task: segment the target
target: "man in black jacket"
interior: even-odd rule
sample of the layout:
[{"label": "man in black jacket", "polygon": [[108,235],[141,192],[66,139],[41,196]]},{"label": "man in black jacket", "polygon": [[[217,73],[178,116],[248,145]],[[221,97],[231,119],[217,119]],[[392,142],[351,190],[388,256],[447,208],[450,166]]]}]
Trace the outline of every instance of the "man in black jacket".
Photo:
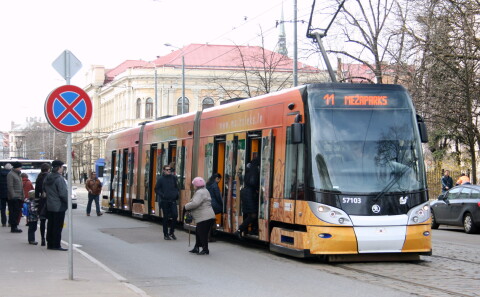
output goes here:
[{"label": "man in black jacket", "polygon": [[251,160],[251,162],[247,164],[244,179],[244,187],[240,192],[242,207],[242,211],[244,219],[238,230],[234,233],[238,238],[242,239],[242,233],[247,233],[249,224],[251,224],[251,234],[256,235],[258,234],[258,215],[259,201],[260,167],[260,161],[258,157]]},{"label": "man in black jacket", "polygon": [[163,168],[163,174],[157,178],[155,189],[156,196],[163,214],[163,231],[165,240],[169,240],[173,239],[176,240],[176,236],[174,234],[174,229],[176,222],[178,214],[177,204],[177,200],[179,195],[179,191],[176,176],[171,174],[173,169],[168,165],[165,165]]}]

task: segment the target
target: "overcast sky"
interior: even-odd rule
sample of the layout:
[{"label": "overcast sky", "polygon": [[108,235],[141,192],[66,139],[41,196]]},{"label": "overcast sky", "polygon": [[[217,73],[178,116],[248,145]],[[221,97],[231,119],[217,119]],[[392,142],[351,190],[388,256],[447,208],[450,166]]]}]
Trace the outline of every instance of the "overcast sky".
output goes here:
[{"label": "overcast sky", "polygon": [[[65,81],[52,66],[52,62],[65,50],[69,50],[82,62],[83,66],[70,82],[80,87],[85,87],[84,75],[91,65],[103,65],[107,68],[113,68],[125,60],[140,59],[150,61],[159,55],[164,55],[173,49],[163,46],[166,42],[180,47],[193,43],[252,45],[261,45],[258,36],[261,28],[266,38],[266,48],[272,50],[278,38],[278,31],[275,27],[275,21],[281,18],[282,0],[98,0],[0,0],[0,70],[1,96],[0,131],[9,131],[11,121],[24,122],[27,117],[44,117],[44,104],[49,93],[59,86],[64,85]],[[284,0],[283,3],[289,55],[292,57],[293,25],[287,21],[293,20],[293,0]],[[308,21],[312,0],[298,0],[298,19]],[[299,43],[309,42],[305,36],[307,23],[299,23],[298,32]]]}]

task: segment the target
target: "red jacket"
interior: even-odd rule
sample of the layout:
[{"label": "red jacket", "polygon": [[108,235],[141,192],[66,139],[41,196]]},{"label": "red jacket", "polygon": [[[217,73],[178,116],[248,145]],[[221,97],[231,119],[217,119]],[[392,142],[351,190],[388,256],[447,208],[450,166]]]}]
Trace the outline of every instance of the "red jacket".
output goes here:
[{"label": "red jacket", "polygon": [[27,178],[29,177],[23,177],[22,179],[24,195],[25,198],[28,198],[28,194],[30,190],[34,190],[34,188],[32,182]]}]

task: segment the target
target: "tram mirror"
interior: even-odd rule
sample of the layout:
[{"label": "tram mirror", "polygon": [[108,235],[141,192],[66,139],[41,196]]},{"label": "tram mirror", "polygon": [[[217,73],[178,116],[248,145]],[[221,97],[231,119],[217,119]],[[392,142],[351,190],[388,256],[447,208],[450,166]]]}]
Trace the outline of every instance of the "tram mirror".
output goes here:
[{"label": "tram mirror", "polygon": [[428,136],[426,126],[424,122],[419,122],[418,125],[420,134],[421,142],[424,143],[428,143]]},{"label": "tram mirror", "polygon": [[291,125],[292,139],[292,143],[294,144],[298,144],[303,142],[303,124],[298,123],[294,123]]},{"label": "tram mirror", "polygon": [[422,143],[428,143],[428,136],[426,127],[425,123],[423,119],[420,115],[417,114],[416,117],[421,140]]}]

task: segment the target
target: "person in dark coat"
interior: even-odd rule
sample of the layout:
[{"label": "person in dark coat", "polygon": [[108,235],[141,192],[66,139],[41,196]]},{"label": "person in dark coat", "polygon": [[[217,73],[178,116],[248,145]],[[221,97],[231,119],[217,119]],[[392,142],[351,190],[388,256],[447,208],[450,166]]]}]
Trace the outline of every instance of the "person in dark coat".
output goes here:
[{"label": "person in dark coat", "polygon": [[56,160],[52,162],[52,172],[44,178],[43,189],[45,191],[47,199],[47,249],[54,250],[66,251],[69,250],[61,247],[61,238],[63,226],[64,225],[65,213],[68,208],[68,192],[67,185],[63,176],[62,176],[64,168],[62,161]]},{"label": "person in dark coat", "polygon": [[163,231],[165,240],[169,240],[173,239],[176,240],[176,236],[174,234],[174,229],[178,215],[177,203],[179,192],[177,180],[176,176],[170,173],[174,170],[168,165],[163,165],[163,174],[157,178],[155,187],[155,191],[159,205],[162,210],[163,216]]},{"label": "person in dark coat", "polygon": [[24,196],[22,179],[20,175],[21,173],[22,164],[19,162],[13,162],[12,165],[12,170],[8,173],[7,178],[8,198],[9,216],[9,220],[11,228],[11,233],[20,233],[23,231],[18,228],[19,219],[18,219],[21,215],[21,211],[23,204]]},{"label": "person in dark coat", "polygon": [[46,239],[45,237],[47,213],[46,206],[46,196],[43,190],[43,183],[45,178],[48,174],[51,168],[50,164],[46,163],[41,165],[41,173],[37,177],[35,184],[35,196],[38,200],[38,208],[40,223],[41,246],[46,246]]},{"label": "person in dark coat", "polygon": [[2,227],[6,227],[7,222],[7,218],[6,213],[8,197],[7,176],[10,171],[11,171],[12,167],[11,163],[7,163],[0,171],[0,205],[1,221]]},{"label": "person in dark coat", "polygon": [[445,170],[444,175],[441,180],[442,188],[442,193],[444,193],[449,190],[453,187],[453,180],[449,174],[449,170]]},{"label": "person in dark coat", "polygon": [[218,185],[218,181],[219,183],[221,179],[221,175],[218,173],[214,173],[209,179],[206,185],[207,190],[208,190],[212,199],[212,207],[214,211],[215,214],[219,214],[223,212],[223,203],[220,191]]},{"label": "person in dark coat", "polygon": [[245,172],[244,181],[244,186],[240,193],[242,205],[242,210],[244,219],[242,224],[238,227],[240,228],[234,234],[241,240],[243,234],[247,233],[249,224],[251,224],[252,234],[258,233],[258,213],[259,203],[258,198],[260,179],[260,161],[258,157],[251,160],[251,162],[247,164]]}]

